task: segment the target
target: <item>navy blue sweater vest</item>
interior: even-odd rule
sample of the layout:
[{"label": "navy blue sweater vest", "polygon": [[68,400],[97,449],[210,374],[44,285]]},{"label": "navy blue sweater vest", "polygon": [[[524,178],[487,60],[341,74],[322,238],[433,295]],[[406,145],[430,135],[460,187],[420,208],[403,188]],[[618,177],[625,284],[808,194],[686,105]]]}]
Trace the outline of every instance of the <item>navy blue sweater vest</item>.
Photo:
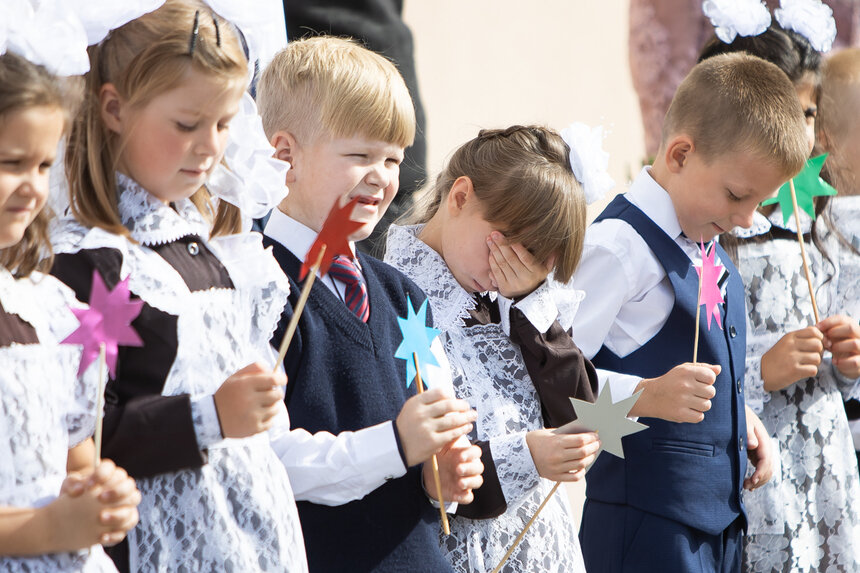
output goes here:
[{"label": "navy blue sweater vest", "polygon": [[[744,289],[739,274],[724,251],[717,245],[720,260],[729,273],[721,329],[714,323],[708,331],[704,316],[700,323],[698,361],[723,367],[715,382],[716,395],[702,422],[697,424],[675,423],[653,418],[640,419],[649,429],[623,439],[625,460],[604,453],[588,473],[586,497],[603,502],[624,504],[680,522],[690,527],[712,534],[721,532],[743,513],[741,490],[746,464],[746,425],[742,390],[745,364],[745,316]],[[596,220],[615,218],[629,223],[650,247],[665,270],[675,294],[675,304],[664,327],[643,346],[622,359],[604,346],[593,359],[594,367],[650,378],[658,377],[679,364],[692,361],[693,341],[698,298],[698,276],[692,263],[681,247],[626,198],[619,194]]]},{"label": "navy blue sweater vest", "polygon": [[[401,337],[396,318],[407,315],[407,293],[416,306],[426,298],[423,292],[405,276],[381,261],[359,254],[370,302],[370,316],[367,324],[358,319],[334,293],[318,281],[313,287],[284,363],[288,378],[285,398],[292,426],[304,428],[311,432],[324,431],[335,433],[357,430],[396,418],[405,401],[415,392],[415,386],[406,387],[405,361],[393,358]],[[452,571],[438,547],[439,524],[438,513],[429,503],[422,487],[420,467],[412,467],[402,477],[388,481],[361,500],[334,507],[298,501],[310,572],[347,572]],[[265,236],[264,243],[272,246],[275,257],[290,279],[291,292],[287,308],[272,342],[279,345],[301,290],[297,281],[301,261],[281,245]]]}]

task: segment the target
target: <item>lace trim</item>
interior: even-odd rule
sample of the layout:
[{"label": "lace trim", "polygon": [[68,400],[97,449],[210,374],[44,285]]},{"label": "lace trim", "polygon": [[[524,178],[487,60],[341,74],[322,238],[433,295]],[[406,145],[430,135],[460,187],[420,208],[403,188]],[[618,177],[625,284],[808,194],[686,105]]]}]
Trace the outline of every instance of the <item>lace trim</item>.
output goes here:
[{"label": "lace trim", "polygon": [[135,181],[121,173],[117,173],[118,208],[122,224],[128,228],[132,237],[143,245],[159,245],[169,243],[187,235],[196,235],[205,240],[209,237],[210,227],[196,207],[188,198],[175,202],[172,208],[153,196]]},{"label": "lace trim", "polygon": [[[470,316],[469,311],[475,308],[476,304],[471,294],[462,288],[451,273],[441,256],[417,237],[425,225],[400,226],[391,224],[388,233],[385,261],[401,270],[410,269],[408,275],[427,295],[432,309],[434,326],[443,331],[464,326],[464,320]],[[414,272],[419,268],[423,272]]]}]

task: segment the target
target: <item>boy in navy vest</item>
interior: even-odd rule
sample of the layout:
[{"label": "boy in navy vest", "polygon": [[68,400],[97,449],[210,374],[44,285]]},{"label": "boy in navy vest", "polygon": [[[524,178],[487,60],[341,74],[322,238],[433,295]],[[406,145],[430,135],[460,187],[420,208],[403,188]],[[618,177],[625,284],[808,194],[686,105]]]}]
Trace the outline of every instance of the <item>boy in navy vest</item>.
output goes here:
[{"label": "boy in navy vest", "polygon": [[[677,90],[664,123],[661,147],[652,166],[644,168],[626,194],[616,197],[588,230],[583,258],[573,283],[588,294],[574,322],[574,340],[597,367],[600,379],[611,384],[615,401],[642,389],[632,413],[650,428],[623,440],[625,459],[602,455],[587,474],[587,490],[580,535],[587,570],[597,572],[740,572],[745,517],[741,489],[758,487],[770,478],[772,456],[770,442],[759,419],[744,405],[745,323],[744,287],[727,254],[716,243],[717,262],[726,268],[719,282],[726,303],[719,305],[721,323],[708,328],[703,316],[699,332],[698,361],[691,364],[698,303],[699,240],[707,243],[735,227],[751,227],[755,207],[801,169],[808,154],[803,113],[792,84],[776,66],[743,53],[711,59],[696,66]],[[756,469],[745,481],[748,454]]]},{"label": "boy in navy vest", "polygon": [[[469,431],[475,414],[464,401],[454,400],[444,352],[437,340],[433,349],[441,368],[432,368],[431,390],[415,397],[416,385],[406,386],[406,363],[393,357],[402,337],[396,318],[407,316],[407,295],[416,308],[426,299],[422,291],[399,271],[367,255],[335,258],[330,271],[315,281],[284,362],[288,380],[285,399],[293,426],[315,432],[356,433],[343,462],[346,468],[364,467],[360,478],[344,470],[350,478],[338,484],[329,495],[302,496],[303,485],[294,483],[310,572],[360,571],[451,571],[438,549],[439,511],[425,491],[434,491],[431,473],[420,465],[438,452],[445,501],[468,503],[473,498],[471,490],[481,485],[480,447],[470,446],[464,433]],[[390,61],[348,40],[320,37],[291,43],[277,55],[259,79],[258,100],[264,128],[279,158],[292,163],[286,181],[290,193],[265,223],[264,238],[291,281],[290,301],[272,343],[278,347],[300,293],[299,274],[301,263],[334,204],[359,199],[351,218],[364,225],[348,238],[352,242],[369,236],[398,190],[399,165],[416,132],[413,105],[403,80]],[[333,507],[370,490],[363,499]],[[300,479],[308,472],[296,471]]]}]

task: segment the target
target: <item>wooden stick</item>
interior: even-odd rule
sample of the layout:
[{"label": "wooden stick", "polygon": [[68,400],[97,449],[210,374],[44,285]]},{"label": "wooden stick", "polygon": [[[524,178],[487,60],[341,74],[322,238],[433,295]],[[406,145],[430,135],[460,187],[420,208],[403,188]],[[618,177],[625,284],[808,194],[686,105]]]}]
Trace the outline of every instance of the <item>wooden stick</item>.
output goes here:
[{"label": "wooden stick", "polygon": [[[697,303],[697,311],[695,325],[694,344],[693,363],[697,363],[697,356],[699,340],[701,305],[701,297],[703,277],[703,272],[704,268],[702,268],[701,272],[699,272]],[[703,265],[704,267],[704,260]]]},{"label": "wooden stick", "polygon": [[105,343],[100,343],[98,375],[98,389],[96,409],[96,419],[94,435],[94,471],[100,463],[101,459],[100,453],[102,444],[102,437],[104,406],[104,373],[106,362],[106,352]]},{"label": "wooden stick", "polygon": [[814,316],[816,323],[820,322],[819,313],[815,296],[814,289],[806,255],[801,227],[798,204],[797,201],[795,187],[793,179],[790,179],[790,188],[797,230],[797,236],[800,247],[803,267],[808,285]]},{"label": "wooden stick", "polygon": [[524,536],[543,509],[558,489],[562,482],[557,482],[543,501],[529,521],[526,524],[523,529],[514,540],[513,543],[500,562],[493,571],[492,573],[498,573],[510,557]]},{"label": "wooden stick", "polygon": [[279,349],[278,357],[273,368],[273,372],[276,372],[283,361],[286,354],[307,300],[324,256],[326,249],[326,245],[322,245],[318,257],[309,272],[290,321],[286,330]]},{"label": "wooden stick", "polygon": [[[434,454],[432,457],[432,466],[433,474],[439,507],[443,531],[445,535],[450,535],[450,529],[446,511],[445,509],[439,472],[437,456]],[[413,353],[413,357],[416,373],[417,392],[420,394],[423,393],[423,384],[420,372],[419,362],[417,353]]]}]

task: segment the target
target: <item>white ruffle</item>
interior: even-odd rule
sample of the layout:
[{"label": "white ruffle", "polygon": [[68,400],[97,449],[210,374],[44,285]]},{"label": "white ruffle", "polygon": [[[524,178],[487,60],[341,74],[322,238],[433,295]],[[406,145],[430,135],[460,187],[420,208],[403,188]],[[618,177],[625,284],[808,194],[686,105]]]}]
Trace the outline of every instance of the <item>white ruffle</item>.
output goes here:
[{"label": "white ruffle", "polygon": [[757,36],[766,30],[771,24],[771,16],[765,4],[759,0],[704,0],[702,7],[703,13],[709,18],[715,29],[715,33],[720,40],[727,44],[733,42],[737,36]]},{"label": "white ruffle", "polygon": [[239,113],[230,122],[229,137],[224,156],[226,167],[221,164],[217,166],[207,182],[206,186],[213,195],[240,208],[243,214],[256,218],[262,217],[281,202],[288,192],[285,181],[290,164],[273,157],[275,151],[266,138],[256,104],[246,91],[242,97]]},{"label": "white ruffle", "polygon": [[191,201],[187,199],[174,202],[172,208],[149,193],[136,182],[123,174],[117,173],[118,208],[122,224],[128,228],[132,237],[137,241],[146,245],[159,245],[172,242],[184,236],[195,235],[205,240],[209,236],[210,226]]},{"label": "white ruffle", "polygon": [[836,24],[831,8],[819,0],[781,0],[780,5],[774,12],[776,19],[783,28],[792,30],[804,36],[815,50],[824,53],[830,50],[837,34]]},{"label": "white ruffle", "polygon": [[73,8],[85,28],[89,45],[97,44],[105,38],[111,30],[119,28],[129,22],[157,9],[164,4],[164,0],[123,0],[119,2],[112,0],[62,0]]},{"label": "white ruffle", "polygon": [[570,148],[570,164],[576,178],[582,184],[587,204],[591,204],[602,199],[608,191],[615,187],[615,182],[608,173],[609,155],[602,147],[604,136],[602,126],[592,128],[580,122],[574,122],[561,131],[561,136]]},{"label": "white ruffle", "polygon": [[61,0],[40,0],[35,8],[29,0],[5,0],[3,19],[7,25],[5,42],[4,51],[14,52],[34,63],[43,66],[53,73],[62,76],[82,75],[89,70],[89,59],[87,53],[87,33],[84,25],[69,3]]}]

